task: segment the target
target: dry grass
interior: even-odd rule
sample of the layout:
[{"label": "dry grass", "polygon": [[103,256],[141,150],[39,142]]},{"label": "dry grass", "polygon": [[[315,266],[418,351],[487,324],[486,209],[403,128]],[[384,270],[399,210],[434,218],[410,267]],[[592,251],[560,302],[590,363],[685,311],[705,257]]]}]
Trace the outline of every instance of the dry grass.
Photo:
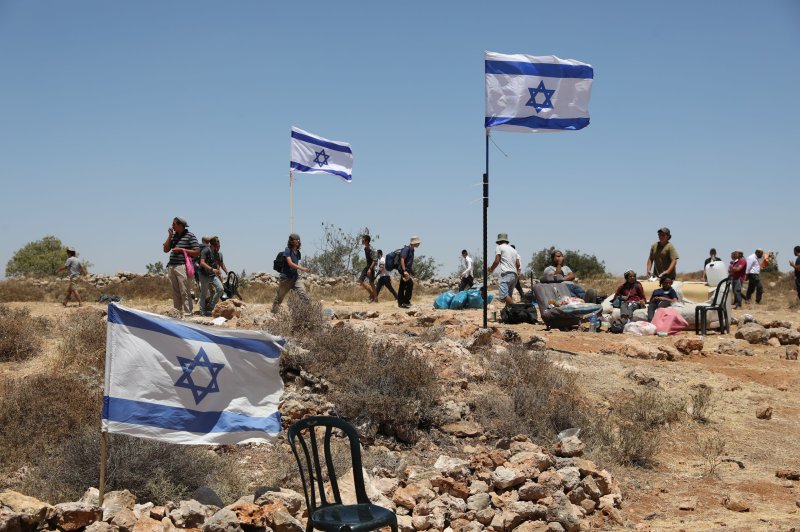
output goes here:
[{"label": "dry grass", "polygon": [[66,289],[66,284],[63,289],[56,285],[38,286],[29,280],[9,279],[0,281],[0,302],[10,302],[57,301],[62,298]]},{"label": "dry grass", "polygon": [[722,455],[724,454],[726,445],[726,440],[718,431],[712,431],[707,435],[702,435],[698,434],[695,441],[695,446],[698,453],[702,459],[704,464],[704,473],[708,476],[714,475],[718,466],[722,463]]},{"label": "dry grass", "polygon": [[5,305],[0,305],[0,361],[19,361],[27,359],[40,353],[43,343],[43,336],[49,324],[48,320],[41,318],[33,318],[27,308],[13,309]]},{"label": "dry grass", "polygon": [[58,330],[59,336],[60,369],[75,372],[85,377],[92,377],[95,384],[102,385],[104,372],[106,343],[106,324],[102,312],[97,309],[89,307],[65,317],[59,324]]}]

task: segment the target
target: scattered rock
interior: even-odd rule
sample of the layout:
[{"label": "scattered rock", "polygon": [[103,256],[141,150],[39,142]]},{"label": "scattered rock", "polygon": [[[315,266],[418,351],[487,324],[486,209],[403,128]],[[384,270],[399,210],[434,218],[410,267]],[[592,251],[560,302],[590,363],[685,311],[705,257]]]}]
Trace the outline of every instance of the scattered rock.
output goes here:
[{"label": "scattered rock", "polygon": [[792,323],[787,321],[778,320],[776,319],[762,324],[765,328],[769,329],[782,328],[788,329],[792,329]]},{"label": "scattered rock", "polygon": [[786,345],[785,355],[785,359],[788,360],[798,360],[798,346],[794,345],[788,345],[787,347]]},{"label": "scattered rock", "polygon": [[239,522],[237,514],[233,511],[229,509],[223,508],[206,520],[202,527],[202,532],[243,532],[243,529]]},{"label": "scattered rock", "polygon": [[97,506],[85,503],[77,502],[69,502],[54,505],[54,520],[56,521],[58,528],[66,532],[72,532],[84,528],[88,525],[93,522],[102,520],[103,514],[103,509]]},{"label": "scattered rock", "polygon": [[225,506],[224,503],[218,494],[209,486],[201,486],[192,493],[192,499],[204,505],[216,506],[217,508],[221,508]]},{"label": "scattered rock", "polygon": [[43,528],[46,521],[50,520],[54,514],[55,510],[52,506],[39,500],[8,489],[8,491],[0,492],[0,508],[4,507],[14,513],[19,515],[24,529],[27,526],[38,528]]},{"label": "scattered rock", "polygon": [[750,504],[744,501],[737,499],[731,498],[730,496],[726,495],[723,499],[722,503],[725,508],[731,511],[738,512],[749,512],[751,508]]},{"label": "scattered rock", "polygon": [[704,343],[702,338],[681,338],[675,342],[675,348],[682,353],[686,355],[690,355],[694,351],[702,352]]},{"label": "scattered rock", "polygon": [[733,340],[729,340],[721,340],[717,348],[717,352],[721,354],[741,356],[754,356],[754,352],[748,347],[749,343],[741,339]]},{"label": "scattered rock", "polygon": [[552,452],[557,456],[562,457],[578,457],[582,455],[586,447],[584,443],[576,436],[571,436],[563,439],[556,443]]},{"label": "scattered rock", "polygon": [[480,435],[484,432],[484,428],[478,423],[470,421],[462,421],[464,422],[449,423],[440,427],[443,432],[454,435],[459,438],[470,437],[475,437]]},{"label": "scattered rock", "polygon": [[647,374],[640,369],[636,368],[628,372],[626,375],[627,378],[632,380],[638,384],[638,385],[652,387],[658,387],[659,381],[655,378]]},{"label": "scattered rock", "polygon": [[769,338],[769,335],[764,327],[756,323],[748,323],[742,327],[738,328],[734,338],[746,340],[749,344],[765,344]]},{"label": "scattered rock", "polygon": [[695,511],[697,504],[697,499],[691,498],[683,501],[679,503],[678,508],[679,510],[688,511]]},{"label": "scattered rock", "polygon": [[216,318],[221,316],[229,320],[240,317],[242,315],[242,311],[246,304],[237,299],[229,299],[224,301],[220,301],[214,308],[211,315]]},{"label": "scattered rock", "polygon": [[756,418],[767,420],[771,419],[773,412],[773,408],[770,406],[765,406],[758,409],[756,413]]},{"label": "scattered rock", "polygon": [[791,469],[781,468],[775,472],[776,477],[794,481],[800,480],[800,470],[795,470]]}]

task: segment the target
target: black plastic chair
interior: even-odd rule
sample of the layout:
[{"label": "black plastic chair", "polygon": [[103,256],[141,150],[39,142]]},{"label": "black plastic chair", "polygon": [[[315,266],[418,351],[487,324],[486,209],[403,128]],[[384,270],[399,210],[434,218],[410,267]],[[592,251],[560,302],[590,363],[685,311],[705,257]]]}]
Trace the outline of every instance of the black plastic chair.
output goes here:
[{"label": "black plastic chair", "polygon": [[[396,514],[388,509],[372,504],[367,496],[363,476],[358,433],[354,427],[342,419],[326,416],[313,416],[294,423],[288,430],[288,438],[299,468],[308,512],[308,522],[306,530],[309,532],[315,529],[327,531],[366,531],[388,526],[395,532],[398,530]],[[331,451],[331,439],[334,428],[342,431],[349,440],[350,452],[357,504],[343,504],[340,493]],[[320,442],[318,442],[318,428],[324,428],[322,444],[324,463],[320,460]],[[328,480],[334,501],[328,501],[325,490],[325,480]]]},{"label": "black plastic chair", "polygon": [[714,296],[710,305],[698,305],[695,309],[695,333],[705,336],[708,322],[707,316],[709,311],[717,311],[719,325],[716,329],[723,334],[730,331],[730,324],[727,309],[727,302],[732,282],[731,278],[727,277],[718,283]]}]

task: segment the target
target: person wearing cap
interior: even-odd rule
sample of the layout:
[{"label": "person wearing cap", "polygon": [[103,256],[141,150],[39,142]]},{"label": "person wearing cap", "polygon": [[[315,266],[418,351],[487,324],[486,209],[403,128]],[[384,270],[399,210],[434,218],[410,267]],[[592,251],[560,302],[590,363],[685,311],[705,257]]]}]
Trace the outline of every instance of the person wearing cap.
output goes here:
[{"label": "person wearing cap", "polygon": [[728,268],[729,276],[732,281],[732,286],[734,298],[733,309],[740,309],[741,307],[743,295],[742,294],[742,286],[746,276],[746,262],[742,250],[736,250],[731,253],[731,260]]},{"label": "person wearing cap", "polygon": [[793,263],[790,259],[789,264],[793,270],[795,275],[795,281],[796,291],[799,299],[800,297],[800,245],[795,246],[793,251],[795,256],[795,260]]},{"label": "person wearing cap", "polygon": [[59,273],[68,270],[69,280],[69,284],[62,304],[66,307],[71,297],[74,296],[80,308],[82,302],[79,293],[77,290],[77,285],[81,277],[87,280],[88,274],[85,268],[81,262],[76,256],[76,250],[72,247],[66,247],[67,257],[65,264],[56,270]]},{"label": "person wearing cap", "polygon": [[358,284],[368,292],[369,296],[369,302],[373,303],[377,301],[377,295],[375,285],[377,262],[374,256],[373,249],[371,246],[371,236],[367,234],[362,236],[362,245],[364,246],[365,260],[365,266],[362,271],[357,280]]},{"label": "person wearing cap", "polygon": [[747,258],[746,265],[746,270],[748,286],[744,299],[749,303],[754,291],[756,296],[755,300],[756,304],[760,304],[763,294],[763,287],[760,278],[761,264],[760,262],[764,254],[762,248],[757,248],[754,253]]},{"label": "person wearing cap", "polygon": [[513,291],[517,283],[521,269],[520,259],[519,255],[515,249],[509,245],[508,235],[505,233],[499,233],[495,242],[497,243],[495,259],[488,271],[492,274],[499,266],[500,281],[498,297],[506,303],[509,304],[513,303]]},{"label": "person wearing cap", "polygon": [[671,233],[668,227],[663,227],[657,230],[658,237],[658,241],[651,246],[650,253],[647,262],[646,272],[647,276],[668,277],[674,280],[676,276],[676,268],[679,257],[677,250],[671,242]]},{"label": "person wearing cap", "polygon": [[414,277],[413,265],[414,257],[416,248],[421,244],[421,240],[417,235],[410,238],[409,244],[403,247],[400,254],[400,262],[398,270],[400,275],[400,279],[397,299],[399,308],[410,308],[413,291],[413,275]]},{"label": "person wearing cap", "polygon": [[193,301],[191,295],[191,285],[192,279],[187,275],[186,260],[186,255],[192,258],[199,256],[200,252],[200,246],[194,234],[188,231],[189,224],[184,217],[175,217],[168,231],[168,237],[163,244],[163,251],[170,254],[167,266],[167,271],[173,293],[173,305],[184,317],[191,316],[193,311]]},{"label": "person wearing cap", "polygon": [[[209,316],[218,302],[224,291],[222,280],[222,270],[227,276],[228,270],[224,263],[222,255],[220,251],[221,244],[218,236],[212,236],[208,238],[208,245],[201,250],[199,265],[198,269],[199,273],[200,295],[199,301],[200,313],[204,316]],[[210,284],[214,289],[214,293],[209,302],[209,288]]]},{"label": "person wearing cap", "polygon": [[310,269],[300,265],[301,255],[300,251],[301,241],[299,234],[293,233],[289,235],[286,248],[284,251],[284,262],[282,270],[280,274],[280,280],[273,303],[271,313],[276,314],[282,302],[288,293],[292,290],[303,302],[308,302],[309,298],[301,278],[299,276],[299,272],[309,273]]},{"label": "person wearing cap", "polygon": [[627,320],[631,319],[635,310],[646,307],[646,299],[642,284],[637,280],[635,271],[631,269],[624,273],[625,282],[616,289],[612,305],[617,307],[617,301],[619,305],[621,317]]}]

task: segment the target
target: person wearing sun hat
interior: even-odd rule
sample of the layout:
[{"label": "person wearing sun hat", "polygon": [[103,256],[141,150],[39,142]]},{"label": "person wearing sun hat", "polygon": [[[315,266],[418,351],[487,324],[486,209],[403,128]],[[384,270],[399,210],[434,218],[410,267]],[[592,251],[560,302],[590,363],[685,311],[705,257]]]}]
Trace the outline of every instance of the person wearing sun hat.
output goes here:
[{"label": "person wearing sun hat", "polygon": [[80,296],[77,290],[77,285],[81,277],[87,280],[88,274],[85,268],[81,262],[76,256],[76,249],[68,245],[66,249],[67,257],[65,264],[58,269],[57,272],[69,271],[69,285],[62,304],[66,307],[72,295],[77,300],[79,308],[82,303]]},{"label": "person wearing sun hat", "polygon": [[499,233],[495,242],[497,243],[495,259],[488,271],[492,274],[499,266],[500,280],[498,298],[509,304],[513,303],[513,292],[520,274],[521,267],[519,255],[515,249],[509,245],[508,233]]},{"label": "person wearing sun hat", "polygon": [[647,262],[647,266],[646,270],[647,276],[668,277],[674,280],[676,276],[676,268],[679,255],[675,247],[671,242],[671,233],[668,227],[663,227],[657,230],[658,237],[658,241],[651,246],[650,253]]},{"label": "person wearing sun hat", "polygon": [[413,265],[415,250],[421,244],[421,240],[417,235],[410,238],[409,244],[403,247],[400,254],[400,262],[399,267],[400,281],[398,289],[398,296],[397,298],[398,306],[402,308],[410,308],[413,291],[413,278],[414,274]]}]

